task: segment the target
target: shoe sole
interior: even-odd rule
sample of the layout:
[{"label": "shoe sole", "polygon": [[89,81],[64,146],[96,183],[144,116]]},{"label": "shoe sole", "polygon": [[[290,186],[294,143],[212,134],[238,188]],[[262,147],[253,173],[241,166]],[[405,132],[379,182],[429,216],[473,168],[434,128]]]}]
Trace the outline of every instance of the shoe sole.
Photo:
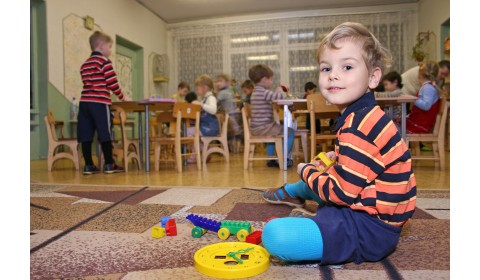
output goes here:
[{"label": "shoe sole", "polygon": [[89,175],[101,173],[98,171],[92,172],[88,171],[87,172],[83,172],[83,175]]},{"label": "shoe sole", "polygon": [[126,172],[123,170],[112,170],[110,171],[104,171],[104,173],[108,174],[119,173]]},{"label": "shoe sole", "polygon": [[274,200],[269,200],[262,195],[262,199],[270,203],[275,204],[284,204],[290,206],[299,208],[303,208],[305,205],[306,204],[301,204],[301,205],[289,202],[276,200],[272,201]]}]

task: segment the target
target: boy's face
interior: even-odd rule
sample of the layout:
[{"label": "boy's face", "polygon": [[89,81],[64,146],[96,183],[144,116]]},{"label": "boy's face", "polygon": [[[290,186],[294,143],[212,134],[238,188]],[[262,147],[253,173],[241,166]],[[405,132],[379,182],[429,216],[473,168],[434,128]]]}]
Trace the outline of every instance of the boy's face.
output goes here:
[{"label": "boy's face", "polygon": [[200,97],[204,97],[209,90],[209,88],[207,86],[203,85],[196,85],[195,88],[197,93]]},{"label": "boy's face", "polygon": [[397,83],[396,79],[394,82],[392,82],[388,80],[384,80],[382,83],[386,92],[391,92],[397,89],[398,89]]},{"label": "boy's face", "polygon": [[251,95],[253,91],[253,89],[251,88],[243,87],[242,89],[245,94],[247,95]]},{"label": "boy's face", "polygon": [[226,80],[222,79],[217,79],[215,82],[215,87],[219,90],[224,88],[228,86],[229,86],[229,84]]},{"label": "boy's face", "polygon": [[112,43],[106,42],[101,42],[98,48],[98,49],[104,56],[108,58],[111,54],[111,51]]},{"label": "boy's face", "polygon": [[381,70],[377,67],[370,72],[368,71],[367,66],[363,58],[363,51],[358,43],[347,40],[343,40],[336,42],[338,49],[333,49],[326,47],[321,51],[319,82],[319,89],[326,100],[333,104],[337,105],[342,109],[359,98],[368,91],[377,87],[381,77]]},{"label": "boy's face", "polygon": [[180,88],[178,89],[178,93],[179,95],[185,97],[189,90],[187,87],[182,87],[184,88]]},{"label": "boy's face", "polygon": [[448,67],[444,66],[446,67],[441,67],[439,70],[437,77],[438,80],[442,80],[446,78],[449,74],[450,69],[449,71]]},{"label": "boy's face", "polygon": [[310,89],[306,91],[306,95],[314,94],[316,89],[314,88],[312,89]]}]

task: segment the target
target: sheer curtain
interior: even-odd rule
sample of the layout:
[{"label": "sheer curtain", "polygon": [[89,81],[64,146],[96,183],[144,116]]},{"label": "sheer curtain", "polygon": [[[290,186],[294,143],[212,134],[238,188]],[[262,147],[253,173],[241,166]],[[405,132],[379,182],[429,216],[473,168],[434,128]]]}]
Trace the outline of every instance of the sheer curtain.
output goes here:
[{"label": "sheer curtain", "polygon": [[290,87],[290,93],[301,98],[304,93],[304,84],[309,81],[318,84],[318,64],[315,59],[318,44],[322,37],[340,23],[348,21],[359,22],[367,26],[374,35],[391,51],[393,58],[393,64],[391,69],[401,73],[414,63],[410,58],[409,52],[414,43],[416,23],[416,10],[363,14],[300,17],[222,24],[190,25],[170,28],[173,47],[173,61],[175,71],[172,75],[172,82],[187,81],[192,87],[196,76],[203,74],[207,74],[214,78],[217,74],[224,73],[228,74],[240,84],[248,77],[248,68],[254,64],[263,63],[271,67],[274,73],[274,88],[281,83]]}]

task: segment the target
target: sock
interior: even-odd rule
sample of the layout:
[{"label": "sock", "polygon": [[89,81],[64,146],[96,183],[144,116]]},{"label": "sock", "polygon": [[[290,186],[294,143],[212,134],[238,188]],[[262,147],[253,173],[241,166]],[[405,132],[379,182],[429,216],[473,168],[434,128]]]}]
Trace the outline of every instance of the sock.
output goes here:
[{"label": "sock", "polygon": [[320,199],[308,186],[304,181],[300,180],[298,181],[290,184],[286,184],[285,189],[288,194],[289,195],[293,197],[304,198],[302,199],[309,200],[313,200],[320,204],[320,205],[324,205],[326,203]]},{"label": "sock", "polygon": [[262,242],[264,247],[270,254],[283,260],[296,262],[301,261],[321,260],[323,256],[323,242],[322,235],[319,228],[315,222],[308,218],[299,218],[287,217],[285,218],[279,218],[269,221],[264,227],[262,235]]},{"label": "sock", "polygon": [[[288,133],[287,144],[288,152],[290,152],[292,150],[294,142],[294,131],[292,128],[288,128]],[[267,143],[267,154],[268,156],[272,156],[275,155],[275,144],[273,143]],[[282,148],[283,150],[283,147]]]},{"label": "sock", "polygon": [[105,141],[107,142],[102,142],[101,145],[102,151],[104,156],[105,164],[110,164],[114,163],[113,156],[113,149],[112,142],[110,141]]},{"label": "sock", "polygon": [[84,158],[85,164],[86,165],[94,165],[92,158],[92,149],[91,151],[92,142],[82,142],[82,153]]}]

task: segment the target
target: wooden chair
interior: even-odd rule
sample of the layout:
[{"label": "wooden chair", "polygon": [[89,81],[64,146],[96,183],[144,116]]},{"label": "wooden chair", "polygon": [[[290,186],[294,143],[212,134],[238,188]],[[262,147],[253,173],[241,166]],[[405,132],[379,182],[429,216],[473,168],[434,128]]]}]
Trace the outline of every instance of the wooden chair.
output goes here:
[{"label": "wooden chair", "polygon": [[[283,170],[283,161],[284,159],[282,142],[283,144],[283,135],[271,136],[255,136],[251,134],[249,124],[250,126],[251,113],[250,104],[244,104],[244,107],[242,109],[242,116],[244,132],[244,169],[247,170],[251,162],[255,160],[273,160],[277,159],[279,164],[279,168]],[[255,144],[258,143],[264,144],[267,143],[274,143],[276,151],[277,156],[255,156]]]},{"label": "wooden chair", "polygon": [[[188,103],[175,103],[173,110],[173,114],[166,112],[161,113],[157,113],[157,122],[162,123],[169,122],[170,124],[174,123],[175,125],[174,135],[159,135],[150,138],[154,145],[154,166],[156,171],[158,172],[161,159],[160,156],[162,147],[168,147],[169,145],[173,145],[176,165],[178,172],[182,172],[182,158],[186,156],[195,155],[198,170],[201,170],[200,132],[199,127],[201,106]],[[186,136],[186,130],[191,126],[191,122],[194,122],[194,136]],[[182,152],[182,145],[187,145],[191,147],[190,151]],[[182,123],[186,126],[182,130]]]},{"label": "wooden chair", "polygon": [[[440,98],[440,109],[437,115],[435,125],[432,133],[426,134],[407,134],[406,137],[407,147],[412,143],[414,147],[411,149],[412,153],[412,160],[432,160],[436,162],[436,167],[438,162],[440,163],[440,169],[442,172],[445,168],[445,142],[446,126],[449,108],[449,101],[446,101],[445,98]],[[420,142],[427,143],[432,143],[432,155],[421,155],[420,148]]]},{"label": "wooden chair", "polygon": [[333,119],[339,116],[339,110],[337,106],[332,104],[328,104],[322,95],[318,93],[319,94],[311,94],[307,96],[307,107],[309,112],[310,122],[310,137],[311,141],[310,154],[310,159],[312,159],[317,155],[317,151],[316,146],[318,141],[320,141],[322,146],[322,151],[327,152],[327,143],[330,141],[335,140],[336,134],[332,132],[328,131],[317,133],[316,129],[315,120],[316,118],[323,119]]},{"label": "wooden chair", "polygon": [[[228,131],[229,115],[225,113],[217,113],[216,115],[219,123],[220,131],[219,135],[215,136],[201,136],[201,140],[203,144],[202,159],[203,165],[206,166],[206,162],[209,155],[213,153],[219,153],[223,155],[225,159],[227,164],[229,163],[229,152],[228,137],[227,135]],[[216,141],[220,142],[219,144],[213,143]]]},{"label": "wooden chair", "polygon": [[[52,111],[48,110],[47,114],[44,118],[46,128],[47,132],[48,142],[48,154],[47,161],[48,171],[51,171],[55,162],[60,159],[68,159],[73,161],[76,170],[79,170],[80,166],[80,146],[76,138],[58,138],[57,135],[55,126],[57,123],[54,116]],[[66,146],[69,149],[65,149]],[[60,133],[63,135],[63,132]]]},{"label": "wooden chair", "polygon": [[138,170],[142,169],[141,168],[140,153],[140,148],[139,139],[132,139],[127,137],[127,118],[126,111],[122,108],[113,104],[111,107],[111,111],[113,114],[113,124],[120,127],[120,135],[119,140],[112,141],[113,147],[113,154],[116,158],[121,157],[124,165],[125,172],[128,172],[128,166],[130,161],[135,161]]}]

